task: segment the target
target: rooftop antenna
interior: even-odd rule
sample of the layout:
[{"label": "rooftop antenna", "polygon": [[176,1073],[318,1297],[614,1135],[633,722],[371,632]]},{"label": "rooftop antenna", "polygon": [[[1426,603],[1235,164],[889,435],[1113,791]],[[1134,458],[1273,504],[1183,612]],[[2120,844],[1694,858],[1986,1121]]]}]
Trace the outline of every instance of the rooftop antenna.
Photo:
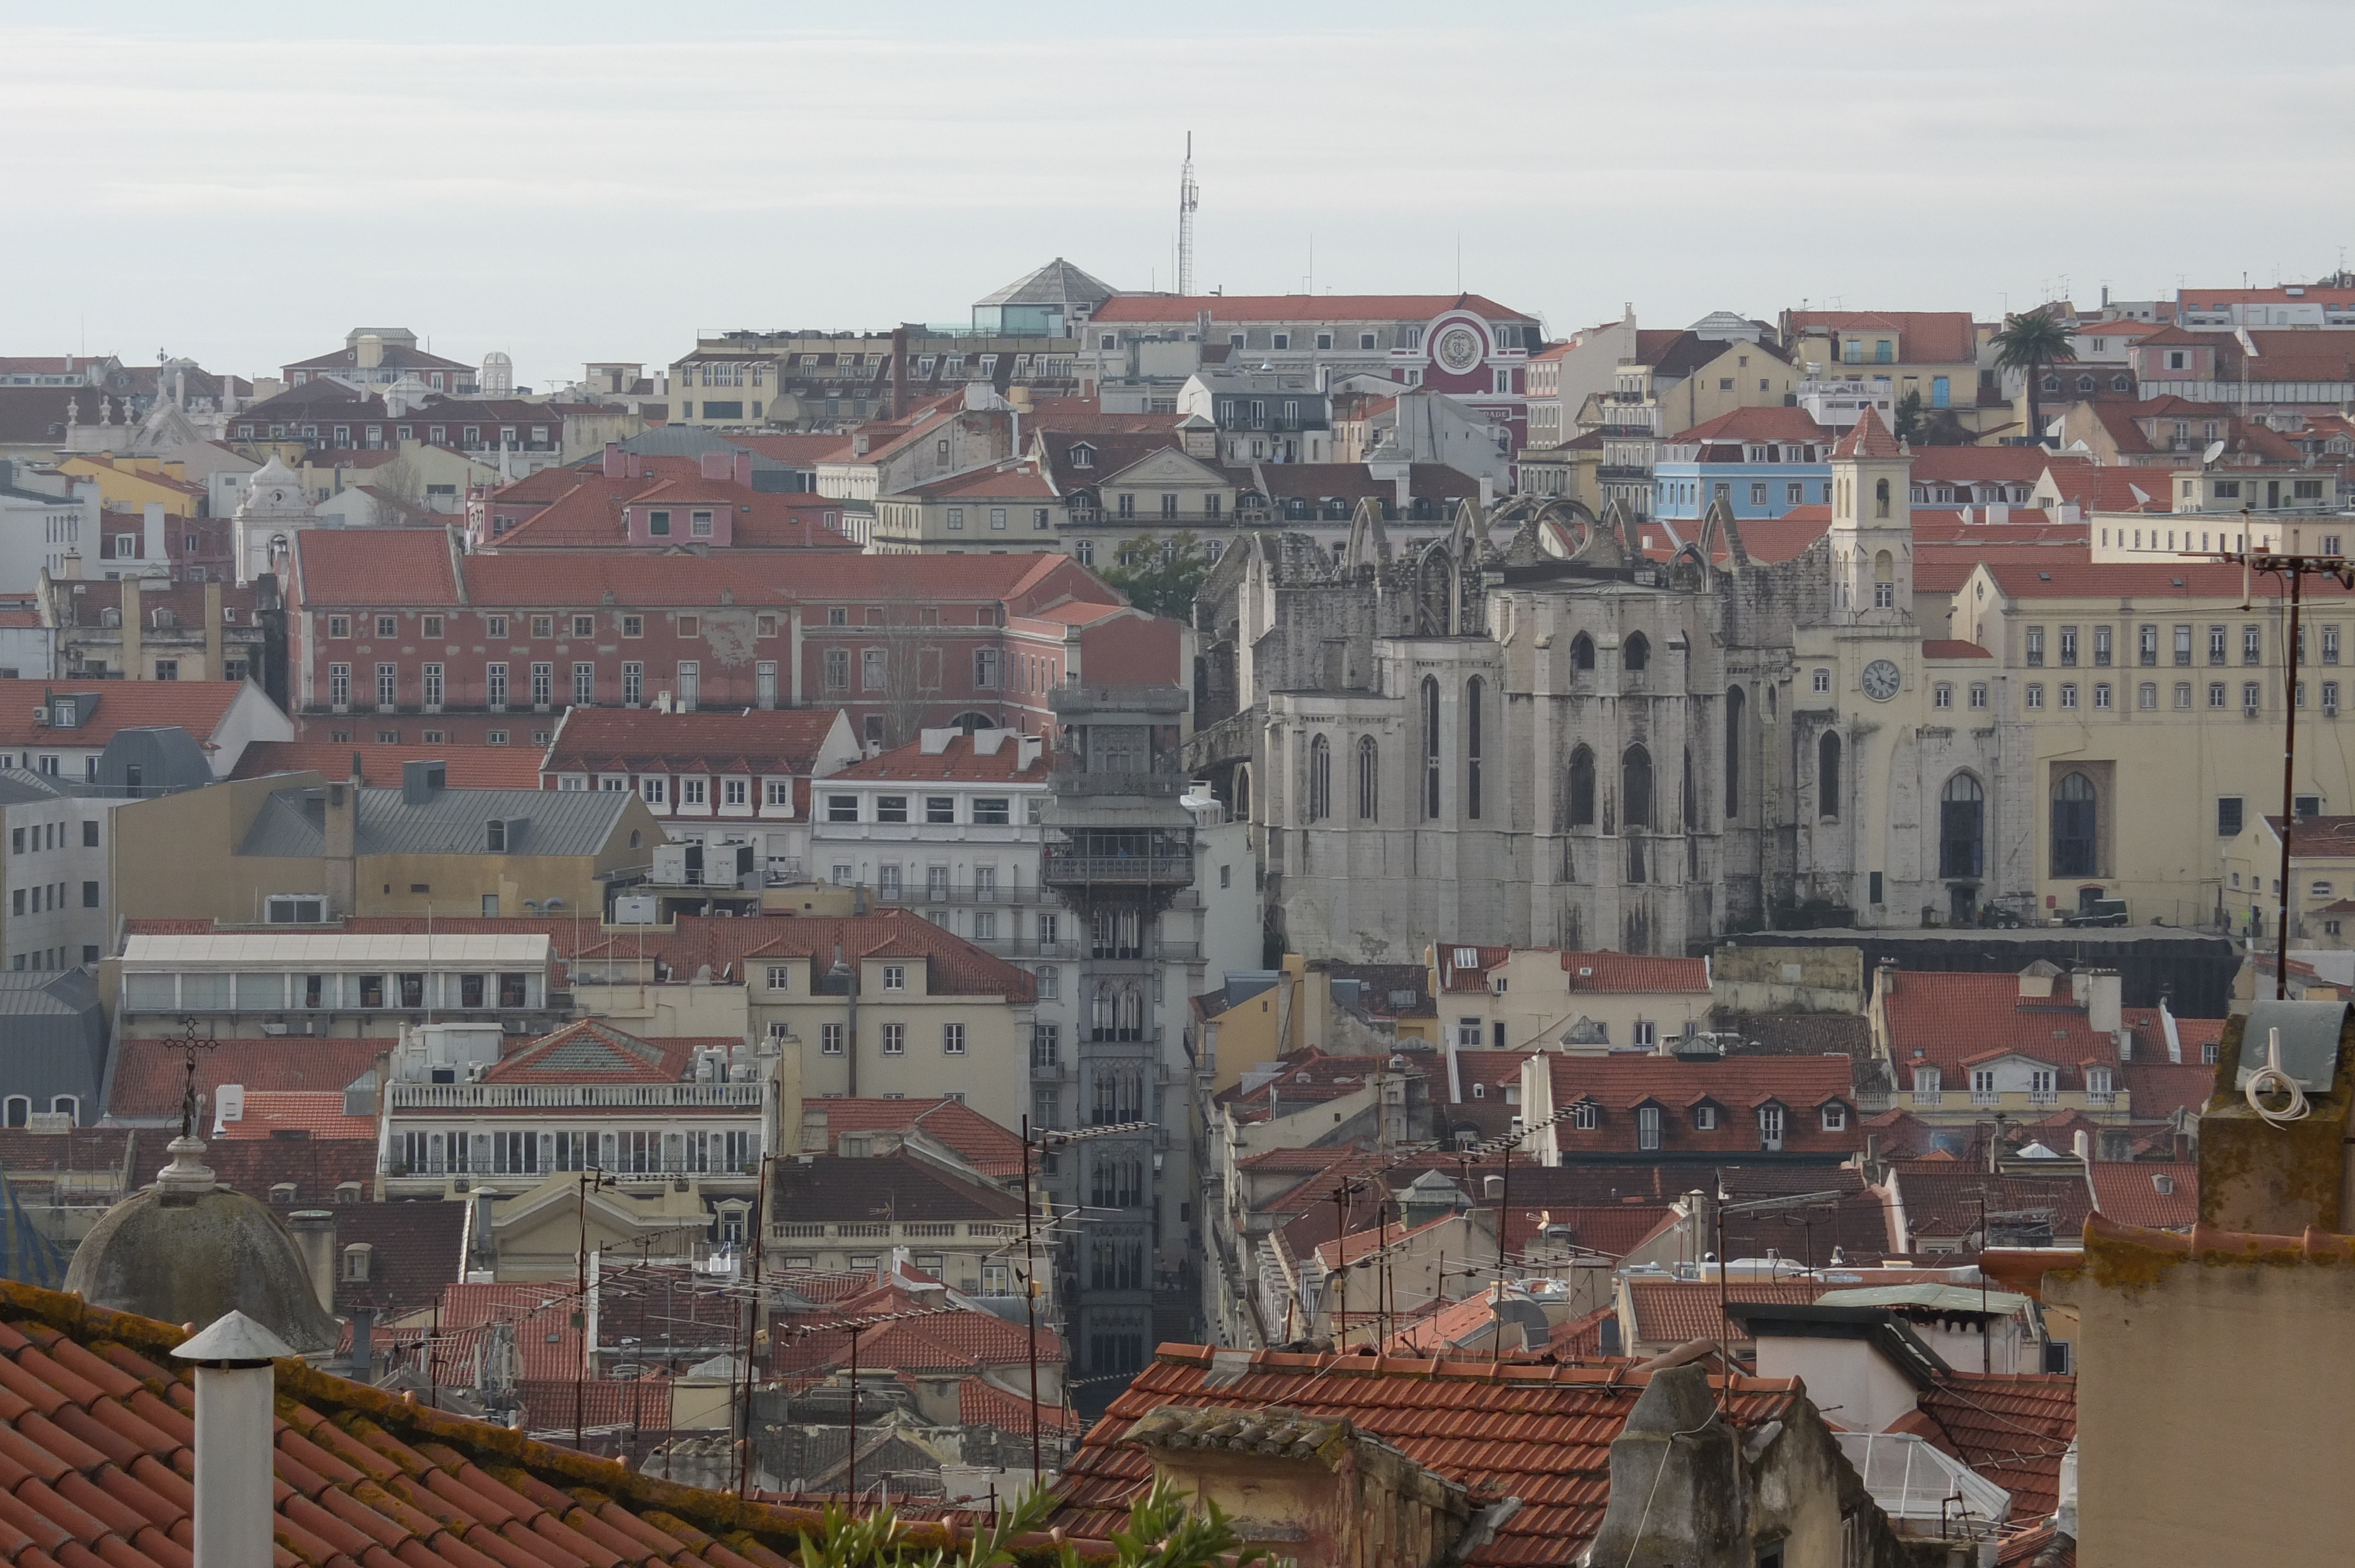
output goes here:
[{"label": "rooftop antenna", "polygon": [[1191,131],[1187,133],[1186,157],[1182,166],[1178,217],[1178,295],[1189,298],[1194,292],[1194,216],[1198,204],[1198,189],[1195,179],[1191,152]]}]

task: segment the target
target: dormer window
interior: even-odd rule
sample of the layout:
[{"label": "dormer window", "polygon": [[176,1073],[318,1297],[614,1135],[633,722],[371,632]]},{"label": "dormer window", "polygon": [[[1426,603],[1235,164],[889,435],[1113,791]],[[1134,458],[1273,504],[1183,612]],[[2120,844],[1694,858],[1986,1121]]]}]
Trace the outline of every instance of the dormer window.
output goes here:
[{"label": "dormer window", "polygon": [[508,823],[503,820],[492,819],[485,821],[485,853],[503,853],[508,850]]},{"label": "dormer window", "polygon": [[1070,449],[1070,459],[1071,466],[1076,469],[1089,469],[1093,467],[1096,453],[1093,448],[1086,443],[1078,443]]},{"label": "dormer window", "polygon": [[346,1282],[364,1283],[371,1277],[372,1247],[369,1244],[357,1243],[344,1247],[342,1258],[343,1265],[342,1277]]}]

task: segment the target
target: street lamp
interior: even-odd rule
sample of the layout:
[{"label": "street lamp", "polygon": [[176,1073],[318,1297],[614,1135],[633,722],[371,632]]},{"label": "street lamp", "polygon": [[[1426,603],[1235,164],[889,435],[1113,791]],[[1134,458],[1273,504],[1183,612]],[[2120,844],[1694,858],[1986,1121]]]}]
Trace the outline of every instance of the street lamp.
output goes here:
[{"label": "street lamp", "polygon": [[1036,1213],[1032,1185],[1032,1153],[1039,1147],[1060,1148],[1081,1141],[1153,1130],[1157,1124],[1143,1121],[1122,1123],[1073,1131],[1038,1130],[1035,1134],[1027,1113],[1021,1119],[1022,1167],[1022,1202],[1024,1217],[1022,1284],[1026,1310],[1029,1406],[1028,1416],[1034,1489],[1044,1482],[1039,1420],[1039,1403],[1037,1342],[1034,1231]]}]

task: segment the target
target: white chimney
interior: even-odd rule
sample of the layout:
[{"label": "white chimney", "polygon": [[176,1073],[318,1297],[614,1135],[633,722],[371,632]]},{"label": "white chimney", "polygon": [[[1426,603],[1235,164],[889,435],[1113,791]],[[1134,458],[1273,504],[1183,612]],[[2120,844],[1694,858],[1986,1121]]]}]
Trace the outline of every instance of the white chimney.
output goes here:
[{"label": "white chimney", "polygon": [[2095,969],[2086,974],[2083,1001],[2087,1010],[2088,1028],[2096,1033],[2115,1035],[2123,1026],[2121,978],[2115,970]]},{"label": "white chimney", "polygon": [[194,1568],[251,1568],[271,1563],[273,1553],[273,1361],[296,1354],[269,1329],[233,1309],[173,1351],[174,1356],[196,1365]]},{"label": "white chimney", "polygon": [[165,530],[166,523],[164,504],[160,502],[145,503],[144,513],[144,559],[160,565],[167,560]]}]

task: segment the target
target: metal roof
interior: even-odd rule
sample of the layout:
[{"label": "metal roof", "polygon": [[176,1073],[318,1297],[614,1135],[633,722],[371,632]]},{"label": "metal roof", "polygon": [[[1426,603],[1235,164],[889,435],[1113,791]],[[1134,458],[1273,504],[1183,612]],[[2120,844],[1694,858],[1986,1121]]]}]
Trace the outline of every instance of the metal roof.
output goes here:
[{"label": "metal roof", "polygon": [[2014,1315],[2027,1307],[2028,1297],[2001,1290],[1981,1290],[1961,1286],[1925,1283],[1910,1285],[1849,1288],[1828,1292],[1818,1298],[1817,1306],[1912,1308],[1958,1313],[1987,1313],[1998,1316]]},{"label": "metal roof", "polygon": [[[634,796],[625,791],[443,789],[420,803],[408,803],[400,789],[362,788],[358,792],[357,853],[362,856],[391,853],[480,855],[485,853],[485,823],[497,819],[509,823],[506,853],[522,855],[594,855],[606,848]],[[277,791],[257,815],[239,853],[246,855],[314,859],[324,853],[325,790],[314,787]]]},{"label": "metal roof", "polygon": [[1095,307],[1113,296],[1116,291],[1060,257],[975,302],[976,308],[1014,304],[1061,304],[1079,303]]},{"label": "metal roof", "polygon": [[186,969],[255,968],[282,965],[330,968],[357,964],[400,964],[427,967],[485,965],[546,965],[553,956],[553,940],[544,934],[513,933],[452,935],[275,931],[271,932],[130,936],[123,957],[126,969]]}]

